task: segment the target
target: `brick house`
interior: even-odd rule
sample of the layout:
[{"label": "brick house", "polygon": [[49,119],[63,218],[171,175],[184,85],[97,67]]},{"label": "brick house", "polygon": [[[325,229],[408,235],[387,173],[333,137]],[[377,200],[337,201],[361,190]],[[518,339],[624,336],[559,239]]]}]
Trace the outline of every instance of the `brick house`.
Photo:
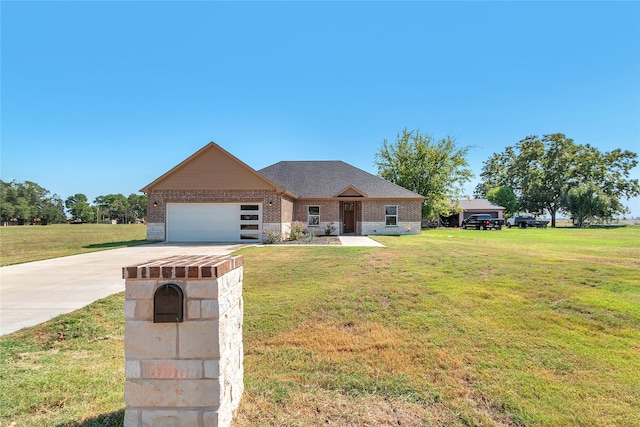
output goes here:
[{"label": "brick house", "polygon": [[307,230],[324,235],[326,228],[335,227],[332,234],[379,235],[415,234],[420,233],[422,196],[341,161],[284,161],[257,171],[212,142],[140,190],[148,196],[147,221],[147,239],[165,241],[262,242],[262,232],[276,232],[286,237],[294,220],[307,223]]}]

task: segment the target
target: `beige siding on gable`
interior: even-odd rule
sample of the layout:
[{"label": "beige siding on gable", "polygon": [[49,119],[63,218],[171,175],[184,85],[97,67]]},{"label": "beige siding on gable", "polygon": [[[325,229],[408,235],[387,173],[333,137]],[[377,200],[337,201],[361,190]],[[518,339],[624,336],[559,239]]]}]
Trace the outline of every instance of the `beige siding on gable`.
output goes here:
[{"label": "beige siding on gable", "polygon": [[244,164],[217,147],[212,145],[197,155],[179,166],[168,174],[152,184],[151,189],[156,190],[272,190],[276,188]]}]

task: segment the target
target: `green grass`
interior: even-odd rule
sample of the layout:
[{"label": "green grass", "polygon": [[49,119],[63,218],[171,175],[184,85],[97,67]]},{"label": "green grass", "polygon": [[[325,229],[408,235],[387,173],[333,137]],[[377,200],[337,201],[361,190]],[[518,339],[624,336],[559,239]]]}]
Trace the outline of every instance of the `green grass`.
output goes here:
[{"label": "green grass", "polygon": [[121,426],[124,413],[123,387],[124,377],[123,354],[123,295],[119,294],[99,301],[81,310],[55,318],[51,321],[0,338],[0,425],[4,426],[14,422],[16,426]]},{"label": "green grass", "polygon": [[15,264],[64,256],[110,249],[120,248],[148,243],[146,239],[146,226],[139,224],[116,225],[98,224],[58,224],[45,226],[22,226],[0,227],[0,266]]},{"label": "green grass", "polygon": [[[244,296],[245,393],[234,426],[309,426],[442,425],[465,426],[517,425],[528,426],[640,425],[640,227],[613,229],[538,229],[490,231],[430,230],[418,236],[377,237],[387,248],[311,247],[257,247],[240,250],[245,257]],[[14,422],[20,426],[61,425],[118,425],[123,415],[122,297],[121,293],[77,312],[0,339],[0,426]]]}]

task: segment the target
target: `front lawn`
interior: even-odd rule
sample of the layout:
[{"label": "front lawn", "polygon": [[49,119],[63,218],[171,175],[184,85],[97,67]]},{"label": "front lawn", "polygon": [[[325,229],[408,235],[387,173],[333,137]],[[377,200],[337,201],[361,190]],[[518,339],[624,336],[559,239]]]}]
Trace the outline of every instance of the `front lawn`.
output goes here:
[{"label": "front lawn", "polygon": [[[430,230],[418,236],[377,237],[387,248],[261,246],[243,249],[239,253],[245,256],[244,297],[245,393],[234,426],[243,426],[518,425],[640,425],[640,227],[606,230],[538,229],[490,231]],[[18,426],[61,425],[116,425],[123,415],[122,293],[80,311],[0,339],[0,426],[15,421]]]},{"label": "front lawn", "polygon": [[121,248],[148,243],[146,239],[146,226],[142,224],[55,224],[43,226],[20,226],[0,227],[0,266],[15,264],[103,250]]}]

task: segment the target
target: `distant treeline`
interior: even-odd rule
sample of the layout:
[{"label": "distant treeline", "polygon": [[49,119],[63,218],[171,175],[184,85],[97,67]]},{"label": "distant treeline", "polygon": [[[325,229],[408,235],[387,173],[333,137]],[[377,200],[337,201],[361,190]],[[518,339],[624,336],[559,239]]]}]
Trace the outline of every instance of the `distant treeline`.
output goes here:
[{"label": "distant treeline", "polygon": [[127,197],[121,194],[112,194],[96,197],[91,205],[84,194],[79,193],[69,197],[63,201],[61,197],[56,194],[52,194],[46,189],[32,181],[18,182],[14,181],[8,182],[0,180],[0,220],[3,225],[52,224],[70,222],[85,223],[100,222],[109,220],[121,223],[131,223],[143,221],[146,216],[147,197],[143,195],[132,194]]}]

